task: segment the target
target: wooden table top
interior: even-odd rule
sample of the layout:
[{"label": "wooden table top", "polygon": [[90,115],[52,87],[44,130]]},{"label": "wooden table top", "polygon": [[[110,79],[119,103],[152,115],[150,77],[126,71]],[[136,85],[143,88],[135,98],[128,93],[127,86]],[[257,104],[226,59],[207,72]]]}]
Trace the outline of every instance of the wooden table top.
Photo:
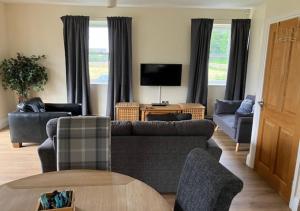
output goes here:
[{"label": "wooden table top", "polygon": [[149,210],[156,211],[172,211],[166,200],[157,192],[149,186],[142,182],[128,176],[112,172],[88,170],[71,170],[69,171],[51,172],[49,173],[37,175],[14,181],[0,186],[0,206],[3,211],[9,210],[10,211],[35,211],[37,206],[39,197],[42,193],[51,192],[55,190],[65,190],[70,189],[74,191],[76,210],[85,211],[125,211],[145,211]]}]

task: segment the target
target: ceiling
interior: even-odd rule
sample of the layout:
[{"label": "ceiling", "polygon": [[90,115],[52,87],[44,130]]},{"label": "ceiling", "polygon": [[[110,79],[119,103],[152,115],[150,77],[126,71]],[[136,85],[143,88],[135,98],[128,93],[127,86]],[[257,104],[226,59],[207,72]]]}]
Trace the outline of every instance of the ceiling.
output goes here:
[{"label": "ceiling", "polygon": [[113,6],[126,7],[158,7],[186,7],[209,8],[251,8],[256,5],[261,3],[265,0],[0,0],[0,2],[9,3],[35,3],[56,4],[60,4],[83,5],[91,5],[108,6],[115,7]]}]

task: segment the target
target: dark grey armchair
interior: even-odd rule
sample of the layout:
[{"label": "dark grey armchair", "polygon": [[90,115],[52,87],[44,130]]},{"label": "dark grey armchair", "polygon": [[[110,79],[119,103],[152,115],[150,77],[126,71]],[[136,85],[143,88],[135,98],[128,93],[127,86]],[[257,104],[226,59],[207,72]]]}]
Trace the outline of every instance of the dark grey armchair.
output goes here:
[{"label": "dark grey armchair", "polygon": [[[242,101],[217,100],[215,105],[215,109],[213,117],[213,121],[229,136],[236,142],[236,151],[239,151],[239,143],[250,143],[251,139],[252,128],[253,118],[253,111],[248,114],[244,114],[237,112],[237,111],[241,105]],[[252,107],[255,102],[255,96],[249,95],[245,98],[252,101]]]},{"label": "dark grey armchair", "polygon": [[46,130],[46,125],[49,120],[55,118],[74,115],[82,115],[82,109],[80,104],[60,104],[46,103],[44,104],[40,98],[34,98],[18,105],[16,112],[12,112],[8,114],[8,118],[9,124],[11,141],[14,147],[21,147],[23,143],[35,143],[42,144],[47,137]]},{"label": "dark grey armchair", "polygon": [[232,200],[243,188],[243,182],[223,166],[207,152],[200,148],[196,148],[189,153],[180,178],[175,204],[174,211],[228,211],[230,207]]}]

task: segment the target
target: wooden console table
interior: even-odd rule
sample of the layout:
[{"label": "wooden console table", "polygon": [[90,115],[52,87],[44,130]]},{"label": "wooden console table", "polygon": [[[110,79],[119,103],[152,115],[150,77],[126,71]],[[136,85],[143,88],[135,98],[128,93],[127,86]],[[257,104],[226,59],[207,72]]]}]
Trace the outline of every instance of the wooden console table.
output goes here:
[{"label": "wooden console table", "polygon": [[124,120],[133,121],[139,121],[137,120],[145,121],[148,114],[156,114],[177,113],[191,113],[192,115],[192,119],[197,119],[199,120],[204,119],[205,109],[204,105],[198,104],[192,104],[194,103],[188,104],[183,103],[177,104],[172,104],[165,106],[153,106],[150,104],[127,103],[118,103],[116,106],[116,120],[121,120],[126,121]]}]

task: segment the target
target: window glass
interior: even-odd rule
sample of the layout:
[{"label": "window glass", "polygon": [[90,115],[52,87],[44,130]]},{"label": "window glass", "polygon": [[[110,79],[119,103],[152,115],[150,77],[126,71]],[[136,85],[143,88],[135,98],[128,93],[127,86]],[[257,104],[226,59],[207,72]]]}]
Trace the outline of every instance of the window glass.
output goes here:
[{"label": "window glass", "polygon": [[231,25],[229,24],[214,24],[213,30],[212,33],[210,51],[209,61],[208,82],[209,85],[226,85],[229,57],[230,46],[231,30]]},{"label": "window glass", "polygon": [[107,84],[108,82],[108,56],[109,52],[108,41],[108,33],[107,22],[105,21],[91,21],[90,23],[89,34],[89,63],[90,83],[93,84]]}]

